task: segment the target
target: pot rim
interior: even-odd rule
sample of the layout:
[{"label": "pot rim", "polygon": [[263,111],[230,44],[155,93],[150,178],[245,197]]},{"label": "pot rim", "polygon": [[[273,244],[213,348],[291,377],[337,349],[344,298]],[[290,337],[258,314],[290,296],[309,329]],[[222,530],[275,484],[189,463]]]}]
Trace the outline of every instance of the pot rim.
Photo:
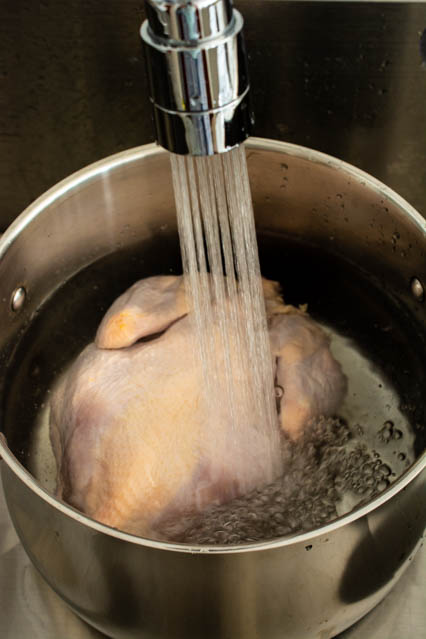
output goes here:
[{"label": "pot rim", "polygon": [[[157,549],[192,554],[232,554],[274,549],[295,544],[303,544],[323,535],[328,534],[367,515],[385,503],[402,490],[426,468],[426,451],[424,451],[408,470],[388,488],[373,500],[334,520],[330,523],[307,532],[290,535],[270,541],[247,544],[223,546],[203,546],[157,541],[141,537],[115,529],[92,519],[71,506],[64,503],[45,490],[17,459],[9,448],[5,437],[0,431],[0,456],[15,475],[31,490],[54,508],[81,524],[125,542]],[[108,171],[149,156],[167,152],[156,144],[151,143],[123,151],[91,164],[76,172],[58,183],[39,197],[23,211],[0,238],[0,261],[21,232],[48,206],[76,187]],[[363,186],[371,189],[403,210],[423,235],[426,243],[426,220],[407,202],[391,189],[367,173],[337,158],[309,148],[294,144],[261,138],[250,138],[245,144],[248,150],[273,151],[291,156],[295,156],[345,173]]]}]

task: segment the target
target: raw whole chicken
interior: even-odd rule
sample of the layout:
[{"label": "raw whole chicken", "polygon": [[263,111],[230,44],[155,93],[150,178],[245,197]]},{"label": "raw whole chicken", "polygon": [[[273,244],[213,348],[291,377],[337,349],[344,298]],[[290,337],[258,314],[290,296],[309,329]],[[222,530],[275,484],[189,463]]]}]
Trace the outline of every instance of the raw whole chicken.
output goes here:
[{"label": "raw whole chicken", "polygon": [[[138,282],[114,302],[99,326],[95,342],[86,347],[62,378],[52,395],[50,425],[51,440],[58,467],[57,496],[100,522],[125,531],[147,537],[161,537],[162,522],[202,509],[213,503],[222,503],[239,494],[225,435],[229,426],[227,416],[219,407],[213,424],[206,424],[202,400],[202,373],[193,353],[193,333],[184,291],[183,277],[175,276],[156,276]],[[325,333],[304,311],[284,304],[276,283],[264,279],[263,283],[272,353],[276,364],[275,381],[284,391],[280,403],[277,425],[290,439],[297,439],[314,416],[335,414],[346,392],[346,379],[329,349],[329,340]],[[262,437],[248,434],[236,444],[245,452],[241,456],[246,487],[255,488],[263,484],[262,465],[255,462],[262,454]],[[214,429],[216,436],[206,441],[206,426]]]}]

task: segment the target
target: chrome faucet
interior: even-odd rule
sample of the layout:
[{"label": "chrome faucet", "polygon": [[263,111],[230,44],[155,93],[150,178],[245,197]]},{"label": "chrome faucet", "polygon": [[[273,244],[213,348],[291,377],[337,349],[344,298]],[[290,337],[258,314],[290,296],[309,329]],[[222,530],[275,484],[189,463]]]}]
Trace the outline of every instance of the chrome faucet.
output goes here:
[{"label": "chrome faucet", "polygon": [[153,103],[157,140],[161,146],[174,153],[186,155],[210,155],[226,152],[244,141],[250,133],[252,117],[249,101],[249,81],[246,55],[242,31],[243,21],[241,14],[232,7],[232,0],[145,0],[147,19],[141,26],[141,36],[145,44],[151,97]]}]

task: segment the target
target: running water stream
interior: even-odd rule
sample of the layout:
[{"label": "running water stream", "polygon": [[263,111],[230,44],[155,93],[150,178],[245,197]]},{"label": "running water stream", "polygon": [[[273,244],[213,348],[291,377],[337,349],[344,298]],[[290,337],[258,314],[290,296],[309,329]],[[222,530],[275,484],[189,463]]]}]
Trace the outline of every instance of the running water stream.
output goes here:
[{"label": "running water stream", "polygon": [[[202,361],[207,419],[212,425],[219,406],[227,411],[230,428],[229,447],[233,448],[234,442],[242,440],[235,435],[242,429],[256,429],[267,444],[259,458],[266,484],[281,474],[282,464],[274,389],[273,368],[270,348],[249,181],[244,147],[239,147],[227,153],[213,156],[199,157],[171,155],[172,170],[186,291],[193,315],[198,354]],[[245,466],[235,442],[235,468]],[[247,487],[240,483],[240,491],[244,492]]]}]

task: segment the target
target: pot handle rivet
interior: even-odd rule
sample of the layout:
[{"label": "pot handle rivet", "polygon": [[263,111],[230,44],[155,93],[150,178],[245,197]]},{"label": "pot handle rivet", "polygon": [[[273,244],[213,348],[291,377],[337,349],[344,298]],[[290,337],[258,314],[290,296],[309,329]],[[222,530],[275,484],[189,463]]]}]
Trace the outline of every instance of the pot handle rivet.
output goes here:
[{"label": "pot handle rivet", "polygon": [[10,305],[13,312],[17,312],[22,309],[26,300],[27,293],[24,287],[20,286],[14,290],[11,296],[11,301]]},{"label": "pot handle rivet", "polygon": [[411,290],[412,294],[417,301],[423,302],[424,300],[425,295],[424,288],[421,282],[417,277],[413,277],[411,280]]}]

